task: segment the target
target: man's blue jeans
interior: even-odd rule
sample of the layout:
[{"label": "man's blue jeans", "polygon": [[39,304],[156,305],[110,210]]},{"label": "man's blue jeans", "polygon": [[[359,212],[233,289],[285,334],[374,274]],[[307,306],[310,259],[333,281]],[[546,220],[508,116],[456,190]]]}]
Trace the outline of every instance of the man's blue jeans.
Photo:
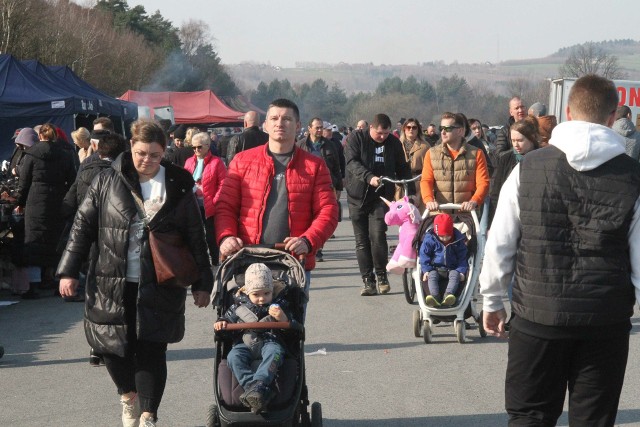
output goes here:
[{"label": "man's blue jeans", "polygon": [[264,343],[261,351],[262,359],[260,364],[254,374],[251,368],[251,364],[254,358],[250,349],[243,343],[236,344],[229,353],[227,358],[227,362],[236,378],[245,391],[252,382],[261,381],[266,385],[271,385],[279,368],[283,363],[285,352],[283,348],[278,342],[268,341]]}]

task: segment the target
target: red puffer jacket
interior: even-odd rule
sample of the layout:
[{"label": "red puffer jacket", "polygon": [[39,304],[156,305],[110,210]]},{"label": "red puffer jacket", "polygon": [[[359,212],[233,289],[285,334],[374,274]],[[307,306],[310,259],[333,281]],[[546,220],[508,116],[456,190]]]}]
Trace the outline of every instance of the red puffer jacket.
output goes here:
[{"label": "red puffer jacket", "polygon": [[[216,237],[218,244],[227,236],[237,236],[246,244],[259,244],[262,232],[262,222],[275,171],[273,161],[267,150],[268,144],[238,153],[229,167],[229,173],[223,185],[216,207],[215,223]],[[292,237],[306,237],[312,245],[312,251],[306,259],[305,270],[312,270],[315,266],[315,251],[321,248],[337,227],[337,204],[333,190],[330,174],[323,159],[312,155],[296,147],[293,156],[286,169],[286,182],[289,198],[288,204],[290,233]]]},{"label": "red puffer jacket", "polygon": [[[227,171],[221,159],[212,155],[209,151],[204,160],[204,168],[201,180],[195,184],[201,186],[204,203],[205,213],[205,217],[209,218],[215,214],[215,204],[220,194],[223,182],[227,175]],[[193,175],[197,162],[197,158],[195,155],[186,160],[184,168]]]}]

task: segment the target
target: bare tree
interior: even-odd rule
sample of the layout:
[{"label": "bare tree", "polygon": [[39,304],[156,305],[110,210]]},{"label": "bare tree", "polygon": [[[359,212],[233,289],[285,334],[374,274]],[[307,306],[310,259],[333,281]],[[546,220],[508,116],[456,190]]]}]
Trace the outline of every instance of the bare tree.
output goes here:
[{"label": "bare tree", "polygon": [[20,29],[28,18],[28,13],[30,6],[29,1],[15,0],[2,0],[0,3],[0,53],[4,53],[11,52],[15,48],[15,44],[21,36]]},{"label": "bare tree", "polygon": [[185,23],[180,27],[179,36],[182,46],[182,51],[187,58],[195,56],[198,49],[208,44],[212,44],[213,39],[210,34],[210,30],[208,24],[201,20],[190,19],[189,21]]},{"label": "bare tree", "polygon": [[593,42],[588,42],[576,47],[559,70],[562,76],[567,77],[580,77],[587,74],[597,74],[610,79],[624,78],[626,75],[619,66],[617,56],[607,53],[603,49]]}]

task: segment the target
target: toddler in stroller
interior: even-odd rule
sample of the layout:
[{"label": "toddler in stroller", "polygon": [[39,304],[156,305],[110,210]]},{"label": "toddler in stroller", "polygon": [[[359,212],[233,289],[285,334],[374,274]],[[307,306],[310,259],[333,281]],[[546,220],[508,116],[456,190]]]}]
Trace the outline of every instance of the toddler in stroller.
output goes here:
[{"label": "toddler in stroller", "polygon": [[[307,298],[304,291],[306,284],[305,270],[297,258],[282,251],[276,244],[275,247],[245,247],[224,261],[216,274],[216,290],[214,303],[219,319],[227,322],[226,328],[215,330],[214,389],[214,402],[209,408],[206,427],[257,426],[281,426],[285,425],[322,426],[321,406],[319,402],[310,403],[305,371],[304,348],[305,331],[303,321]],[[268,374],[276,374],[270,385],[265,383],[266,377],[258,374],[260,359],[264,352],[247,354],[247,362],[256,373],[243,383],[249,388],[252,382],[261,381],[270,389],[263,399],[261,413],[249,410],[252,401],[240,381],[244,374],[232,372],[228,357],[235,348],[251,347],[255,337],[256,342],[262,339],[263,346],[275,341],[284,349],[278,362],[282,366]],[[262,263],[270,269],[273,291],[271,303],[259,301],[264,311],[247,321],[238,319],[236,324],[223,319],[232,306],[237,306],[242,301],[251,302],[246,292],[247,272],[255,263]],[[269,306],[277,303],[289,320],[285,321],[258,321],[269,313]],[[257,334],[244,336],[246,330]],[[263,281],[270,282],[266,276]],[[237,292],[244,287],[246,291]],[[267,269],[259,268],[266,273]]]},{"label": "toddler in stroller", "polygon": [[[227,357],[229,367],[245,391],[240,397],[241,403],[257,414],[265,410],[274,395],[271,386],[278,368],[283,364],[285,352],[281,336],[283,332],[276,330],[266,330],[258,331],[249,330],[235,333],[233,346]],[[236,293],[235,302],[214,325],[214,329],[218,331],[225,329],[228,323],[271,322],[286,322],[292,317],[287,315],[288,302],[282,292],[284,286],[279,282],[274,286],[271,270],[264,263],[253,263],[246,269],[244,286]],[[262,359],[255,373],[251,370],[251,362]]]},{"label": "toddler in stroller", "polygon": [[[447,214],[439,214],[434,218],[433,228],[427,231],[420,246],[419,255],[422,277],[423,293],[428,294],[424,300],[428,307],[453,306],[456,302],[456,293],[460,282],[464,282],[468,269],[466,237],[454,227],[452,218]],[[440,276],[449,279],[443,295],[440,289]],[[426,282],[429,291],[423,287]]]}]

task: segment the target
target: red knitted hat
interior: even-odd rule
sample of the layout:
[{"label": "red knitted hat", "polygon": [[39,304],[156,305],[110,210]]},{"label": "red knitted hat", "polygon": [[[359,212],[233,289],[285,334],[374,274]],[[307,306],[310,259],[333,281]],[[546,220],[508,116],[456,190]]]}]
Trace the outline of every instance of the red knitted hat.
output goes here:
[{"label": "red knitted hat", "polygon": [[433,225],[435,233],[438,236],[453,235],[453,222],[451,217],[447,214],[439,214],[435,217]]}]

